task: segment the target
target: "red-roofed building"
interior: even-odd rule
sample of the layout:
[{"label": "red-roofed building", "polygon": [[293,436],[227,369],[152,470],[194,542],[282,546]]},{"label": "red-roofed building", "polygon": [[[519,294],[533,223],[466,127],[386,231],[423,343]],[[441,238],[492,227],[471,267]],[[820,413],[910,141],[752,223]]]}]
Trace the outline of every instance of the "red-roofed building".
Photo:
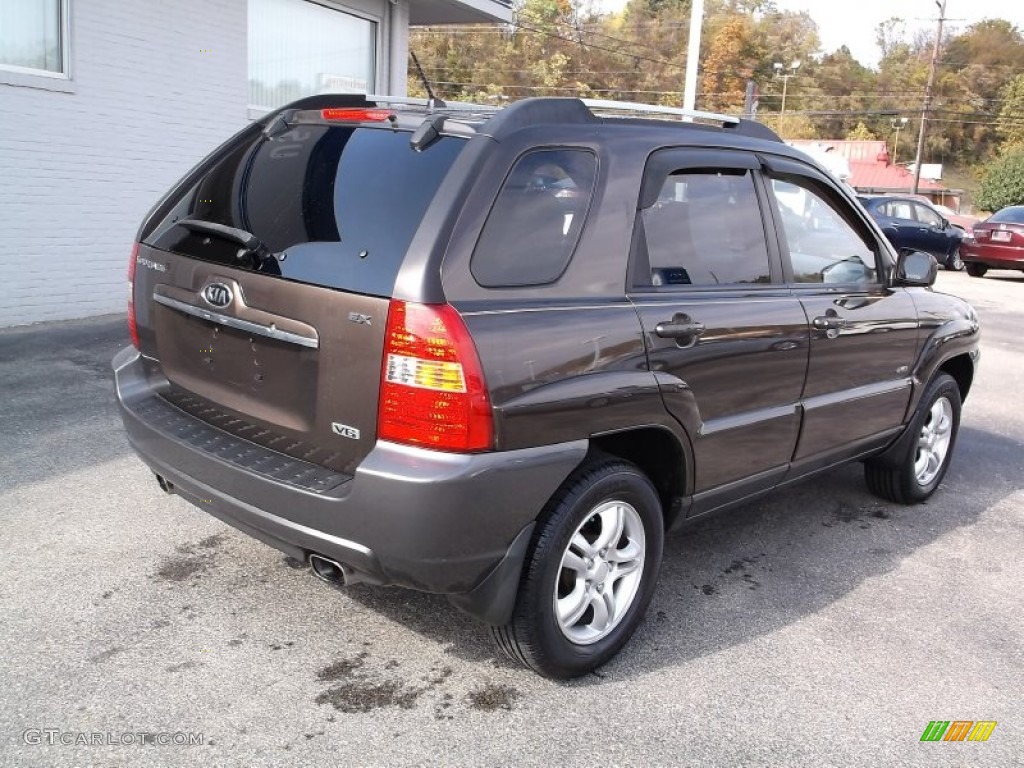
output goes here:
[{"label": "red-roofed building", "polygon": [[[913,186],[913,173],[903,164],[891,165],[887,143],[883,141],[843,140],[795,140],[786,142],[820,160],[823,154],[834,154],[846,161],[842,165],[849,172],[841,174],[850,186],[862,193],[910,194]],[[937,181],[921,176],[918,186],[918,193],[932,201],[959,210],[962,191],[949,189]],[[926,169],[932,166],[921,166]]]}]

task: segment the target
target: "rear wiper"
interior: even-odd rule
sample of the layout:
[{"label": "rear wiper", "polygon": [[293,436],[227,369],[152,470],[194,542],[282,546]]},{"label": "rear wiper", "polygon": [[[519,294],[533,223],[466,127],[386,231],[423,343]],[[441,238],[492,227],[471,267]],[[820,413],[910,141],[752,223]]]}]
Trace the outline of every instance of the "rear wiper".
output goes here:
[{"label": "rear wiper", "polygon": [[283,261],[286,254],[275,255],[253,234],[245,230],[213,222],[196,219],[181,219],[175,223],[193,232],[215,235],[238,244],[243,247],[238,254],[238,260],[243,260],[246,256],[250,257],[250,268],[281,274],[276,261]]}]

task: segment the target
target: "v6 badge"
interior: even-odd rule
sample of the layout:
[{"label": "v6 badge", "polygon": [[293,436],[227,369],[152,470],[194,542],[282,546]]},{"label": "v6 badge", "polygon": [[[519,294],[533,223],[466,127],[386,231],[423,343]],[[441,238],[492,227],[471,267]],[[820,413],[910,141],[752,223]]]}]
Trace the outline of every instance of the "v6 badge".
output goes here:
[{"label": "v6 badge", "polygon": [[360,439],[360,430],[354,427],[338,423],[332,423],[332,430],[334,433],[347,438],[356,440]]}]

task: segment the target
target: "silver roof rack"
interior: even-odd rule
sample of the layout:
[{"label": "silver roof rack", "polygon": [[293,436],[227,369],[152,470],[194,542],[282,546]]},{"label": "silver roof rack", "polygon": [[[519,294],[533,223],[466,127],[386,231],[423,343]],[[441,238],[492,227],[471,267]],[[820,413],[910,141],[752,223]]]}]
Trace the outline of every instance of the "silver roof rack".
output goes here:
[{"label": "silver roof rack", "polygon": [[439,109],[448,110],[487,111],[496,112],[500,107],[493,105],[478,104],[466,102],[440,100],[443,106],[438,105],[432,105],[431,100],[426,98],[382,95],[378,94],[367,94],[363,97],[368,101],[383,103],[416,106],[428,108],[432,106],[438,106]]},{"label": "silver roof rack", "polygon": [[582,103],[589,108],[600,111],[616,111],[643,114],[660,114],[707,121],[731,125],[738,125],[741,121],[737,117],[723,114],[656,105],[608,100],[581,99]]}]

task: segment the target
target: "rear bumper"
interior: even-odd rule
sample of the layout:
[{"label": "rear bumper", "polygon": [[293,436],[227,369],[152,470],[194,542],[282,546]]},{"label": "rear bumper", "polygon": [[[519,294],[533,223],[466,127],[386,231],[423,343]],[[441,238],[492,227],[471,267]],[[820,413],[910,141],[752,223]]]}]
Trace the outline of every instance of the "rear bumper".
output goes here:
[{"label": "rear bumper", "polygon": [[[352,476],[334,475],[300,460],[293,460],[216,429],[166,403],[158,395],[167,382],[130,346],[114,357],[117,398],[130,443],[146,464],[187,500],[225,522],[300,560],[315,552],[349,566],[363,582],[398,585],[437,593],[462,594],[458,604],[472,613],[494,620],[496,606],[477,606],[467,597],[491,575],[518,579],[524,548],[517,538],[529,528],[548,499],[584,457],[588,446],[585,440],[551,446],[485,454],[449,454],[379,441]],[[305,486],[289,478],[314,478]],[[482,592],[495,593],[494,578]]]},{"label": "rear bumper", "polygon": [[982,244],[975,242],[965,242],[961,249],[961,257],[964,262],[981,264],[993,269],[1024,269],[1024,248],[993,245],[988,243]]}]

